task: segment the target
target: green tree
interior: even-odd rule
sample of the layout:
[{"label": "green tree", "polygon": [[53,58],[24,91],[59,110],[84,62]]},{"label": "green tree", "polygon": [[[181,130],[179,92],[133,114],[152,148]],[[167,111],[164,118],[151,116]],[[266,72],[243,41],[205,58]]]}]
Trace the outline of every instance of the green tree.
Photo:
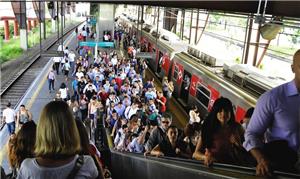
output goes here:
[{"label": "green tree", "polygon": [[90,8],[90,15],[96,15],[97,12],[99,12],[99,4],[97,3],[91,3]]},{"label": "green tree", "polygon": [[296,29],[294,34],[292,35],[291,36],[291,40],[293,44],[298,44],[296,43],[300,42],[300,29]]}]

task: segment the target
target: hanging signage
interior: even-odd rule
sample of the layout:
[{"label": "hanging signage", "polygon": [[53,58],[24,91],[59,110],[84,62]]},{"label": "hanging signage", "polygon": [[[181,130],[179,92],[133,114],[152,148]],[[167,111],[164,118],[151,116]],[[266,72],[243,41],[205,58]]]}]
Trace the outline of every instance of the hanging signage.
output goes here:
[{"label": "hanging signage", "polygon": [[79,46],[83,46],[94,47],[97,45],[98,47],[105,48],[114,48],[114,43],[112,42],[100,42],[88,41],[86,42],[81,42],[80,41]]},{"label": "hanging signage", "polygon": [[56,20],[57,15],[56,10],[55,3],[52,1],[51,1],[47,3],[48,10],[50,15],[52,19]]},{"label": "hanging signage", "polygon": [[23,1],[11,2],[12,8],[15,16],[18,22],[20,29],[26,29],[27,25],[26,24],[26,1],[24,0]]},{"label": "hanging signage", "polygon": [[33,3],[33,7],[36,15],[40,23],[43,22],[45,22],[45,2],[39,1],[40,2],[36,1],[31,2]]}]

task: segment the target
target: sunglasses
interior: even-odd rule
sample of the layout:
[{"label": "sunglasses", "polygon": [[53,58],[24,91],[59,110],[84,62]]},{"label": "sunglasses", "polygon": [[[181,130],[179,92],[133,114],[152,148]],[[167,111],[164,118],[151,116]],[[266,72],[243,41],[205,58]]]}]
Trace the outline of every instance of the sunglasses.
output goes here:
[{"label": "sunglasses", "polygon": [[169,123],[169,121],[162,121],[162,123],[170,124]]}]

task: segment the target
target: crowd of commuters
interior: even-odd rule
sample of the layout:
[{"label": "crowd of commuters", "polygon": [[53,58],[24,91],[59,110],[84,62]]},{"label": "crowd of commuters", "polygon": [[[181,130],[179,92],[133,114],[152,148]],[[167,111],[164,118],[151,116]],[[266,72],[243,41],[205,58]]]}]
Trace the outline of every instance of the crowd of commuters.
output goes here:
[{"label": "crowd of commuters", "polygon": [[[31,176],[42,178],[66,178],[73,175],[89,178],[103,177],[101,159],[96,147],[89,140],[98,124],[100,118],[104,119],[105,127],[109,129],[114,145],[115,150],[141,153],[145,155],[162,156],[201,160],[208,166],[216,162],[247,166],[257,166],[257,175],[269,175],[274,168],[286,171],[296,171],[299,167],[299,160],[296,164],[299,153],[299,142],[300,98],[300,50],[295,53],[292,67],[295,77],[293,81],[273,89],[261,96],[255,109],[249,109],[243,126],[236,121],[232,103],[228,98],[221,97],[215,101],[213,107],[205,119],[201,119],[197,106],[192,106],[184,130],[172,125],[172,116],[168,111],[167,101],[171,98],[174,88],[173,84],[164,77],[162,91],[155,85],[153,79],[144,78],[144,71],[147,67],[144,60],[135,58],[135,54],[138,47],[135,36],[130,30],[124,28],[124,34],[116,38],[123,41],[123,48],[135,49],[128,51],[128,58],[121,57],[114,51],[105,51],[99,50],[97,58],[92,58],[87,49],[79,48],[79,57],[74,57],[73,65],[70,64],[70,54],[75,52],[64,49],[64,61],[60,61],[60,65],[54,65],[57,75],[61,70],[66,77],[65,82],[61,84],[55,99],[44,107],[37,126],[31,121],[31,115],[24,109],[20,110],[18,123],[23,125],[19,133],[15,135],[13,122],[16,115],[8,105],[5,114],[11,136],[10,147],[10,163],[18,172],[18,178],[27,178]],[[49,84],[49,91],[54,90],[55,72],[51,71],[48,76]],[[24,142],[24,136],[29,136],[36,141],[23,144],[22,148],[14,147]],[[89,135],[85,129],[84,123],[92,130]],[[27,128],[36,128],[36,133],[29,132]],[[26,151],[20,154],[20,150]],[[71,89],[67,88],[70,83]]]}]

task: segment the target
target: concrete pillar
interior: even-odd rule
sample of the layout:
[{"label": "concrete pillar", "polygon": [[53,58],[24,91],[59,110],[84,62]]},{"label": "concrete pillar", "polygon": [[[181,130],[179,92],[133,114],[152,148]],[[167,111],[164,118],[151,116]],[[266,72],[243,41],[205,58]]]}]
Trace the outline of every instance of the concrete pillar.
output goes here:
[{"label": "concrete pillar", "polygon": [[20,36],[19,35],[18,23],[17,20],[14,20],[14,37]]},{"label": "concrete pillar", "polygon": [[41,27],[41,31],[42,37],[40,38],[46,39],[46,30],[45,23],[43,22],[40,23]]},{"label": "concrete pillar", "polygon": [[64,29],[65,27],[65,16],[61,16],[62,26]]},{"label": "concrete pillar", "polygon": [[51,30],[53,33],[56,31],[56,21],[52,19],[51,20],[52,23]]},{"label": "concrete pillar", "polygon": [[10,39],[9,34],[10,36],[9,31],[9,22],[10,21],[6,20],[4,22],[4,30],[5,40],[8,41]]},{"label": "concrete pillar", "polygon": [[37,27],[37,20],[33,20],[33,26],[34,28]]},{"label": "concrete pillar", "polygon": [[24,50],[26,51],[28,48],[28,43],[27,30],[25,29],[20,29],[20,47]]},{"label": "concrete pillar", "polygon": [[113,4],[101,4],[103,3],[99,4],[99,9],[100,13],[99,14],[98,21],[101,22],[101,25],[99,25],[99,37],[101,42],[103,39],[104,31],[109,31],[111,33],[111,37],[113,40],[114,36],[114,17],[115,13],[114,9],[115,9]]},{"label": "concrete pillar", "polygon": [[32,27],[31,22],[31,20],[28,20],[28,27],[27,25],[28,31],[31,31]]}]

